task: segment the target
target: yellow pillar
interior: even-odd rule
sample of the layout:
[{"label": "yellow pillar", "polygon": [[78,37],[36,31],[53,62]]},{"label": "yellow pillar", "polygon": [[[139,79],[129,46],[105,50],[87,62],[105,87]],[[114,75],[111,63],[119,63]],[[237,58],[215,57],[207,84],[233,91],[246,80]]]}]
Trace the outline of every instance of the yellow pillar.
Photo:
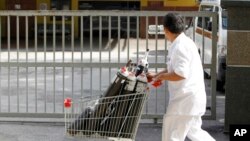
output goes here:
[{"label": "yellow pillar", "polygon": [[148,6],[148,0],[141,0],[140,4],[141,2],[141,7],[145,7]]},{"label": "yellow pillar", "polygon": [[6,7],[5,1],[6,0],[0,0],[0,10],[5,10],[5,5]]},{"label": "yellow pillar", "polygon": [[183,7],[188,6],[186,7],[190,6],[188,7],[192,6],[196,6],[197,4],[197,0],[164,0],[164,7],[169,6],[174,6],[179,7],[177,6]]},{"label": "yellow pillar", "polygon": [[[77,38],[79,34],[79,30],[77,29],[79,29],[78,20],[80,18],[76,17],[74,19],[74,37]],[[71,10],[78,10],[78,0],[71,0]]]},{"label": "yellow pillar", "polygon": [[[6,21],[5,18],[1,18],[1,37],[5,37],[6,35],[6,27],[5,29],[6,25]],[[5,1],[7,0],[0,0],[0,10],[6,10],[6,4]]]},{"label": "yellow pillar", "polygon": [[[37,5],[36,9],[39,10],[40,10],[41,3],[42,4],[46,4],[47,6],[47,10],[50,10],[50,2],[51,4],[50,0],[37,0],[36,3],[37,1]],[[43,17],[38,17],[37,21],[38,19],[38,24],[43,24],[43,19],[44,21]],[[50,18],[48,16],[46,19],[48,23],[50,22]]]},{"label": "yellow pillar", "polygon": [[47,4],[47,10],[50,10],[50,0],[39,0],[35,1],[37,2],[37,8],[35,9],[40,10],[40,5],[44,3]]}]

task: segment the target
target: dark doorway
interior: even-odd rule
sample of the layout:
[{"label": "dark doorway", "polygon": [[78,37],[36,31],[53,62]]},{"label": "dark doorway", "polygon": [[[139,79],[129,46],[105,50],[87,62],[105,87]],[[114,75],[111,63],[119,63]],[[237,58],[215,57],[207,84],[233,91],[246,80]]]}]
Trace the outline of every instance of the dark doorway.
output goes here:
[{"label": "dark doorway", "polygon": [[[10,1],[6,1],[6,10],[36,10],[36,0],[8,0]],[[10,19],[10,37],[15,39],[17,31],[17,17],[15,16],[11,16]],[[20,16],[19,19],[19,33],[20,38],[24,38],[25,36],[26,27],[25,25],[26,23],[25,18],[24,16]],[[34,17],[28,17],[28,27],[29,37],[30,37],[34,36],[32,34],[31,36],[32,30],[34,30]],[[8,26],[9,25],[5,26],[8,27]],[[6,34],[8,34],[7,32]]]}]

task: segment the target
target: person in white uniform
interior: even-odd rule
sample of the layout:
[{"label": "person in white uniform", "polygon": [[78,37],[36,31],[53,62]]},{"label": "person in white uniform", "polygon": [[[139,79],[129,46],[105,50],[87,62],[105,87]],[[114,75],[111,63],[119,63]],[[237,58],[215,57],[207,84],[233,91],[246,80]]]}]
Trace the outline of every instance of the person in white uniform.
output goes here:
[{"label": "person in white uniform", "polygon": [[168,51],[167,62],[167,68],[159,73],[149,72],[146,77],[153,79],[155,81],[161,81],[165,80],[168,81],[169,97],[169,102],[166,113],[163,118],[162,141],[184,141],[186,137],[193,141],[214,141],[215,139],[209,135],[206,131],[201,128],[202,122],[201,118],[204,114],[206,109],[206,94],[205,90],[203,70],[201,60],[199,55],[198,50],[194,42],[188,37],[184,34],[185,26],[184,21],[181,15],[176,13],[168,13],[164,18],[164,30],[166,39],[172,43]]}]

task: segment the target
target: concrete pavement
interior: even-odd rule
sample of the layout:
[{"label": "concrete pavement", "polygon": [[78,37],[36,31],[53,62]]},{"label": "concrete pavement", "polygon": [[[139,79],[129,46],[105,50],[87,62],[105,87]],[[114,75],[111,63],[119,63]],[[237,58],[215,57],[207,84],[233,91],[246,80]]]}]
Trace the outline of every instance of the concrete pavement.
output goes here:
[{"label": "concrete pavement", "polygon": [[[0,141],[74,141],[91,140],[89,139],[81,139],[69,137],[65,135],[64,131],[64,126],[60,125],[56,125],[36,124],[25,124],[1,123],[0,126]],[[153,124],[143,123],[145,124],[140,124],[138,130],[136,138],[136,141],[161,141],[161,134],[162,128],[161,124]],[[217,141],[228,141],[229,139],[229,135],[223,133],[223,124],[219,123],[216,121],[211,121],[205,120],[203,124],[203,129],[204,129],[210,133]],[[93,140],[97,141],[97,138]],[[187,138],[185,141],[189,141]]]}]

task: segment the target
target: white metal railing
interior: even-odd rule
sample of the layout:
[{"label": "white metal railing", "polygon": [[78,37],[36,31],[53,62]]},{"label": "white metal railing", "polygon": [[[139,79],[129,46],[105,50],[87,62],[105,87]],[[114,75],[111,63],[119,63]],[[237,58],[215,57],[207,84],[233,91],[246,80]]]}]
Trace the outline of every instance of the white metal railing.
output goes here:
[{"label": "white metal railing", "polygon": [[[107,88],[118,68],[124,65],[131,58],[135,63],[143,56],[146,49],[150,49],[149,59],[150,69],[157,71],[166,67],[166,59],[168,42],[157,34],[151,37],[148,33],[148,28],[151,24],[156,26],[161,25],[162,19],[167,12],[163,11],[59,11],[0,11],[0,31],[1,35],[0,42],[0,107],[1,117],[63,117],[64,110],[63,105],[63,98],[70,97],[77,99],[85,95],[99,95]],[[151,118],[156,119],[161,118],[166,109],[168,100],[167,83],[163,87],[156,89],[152,88],[151,93],[144,109],[143,118]],[[210,64],[204,64],[205,68],[211,69],[212,74],[211,85],[208,94],[209,99],[208,104],[211,108],[206,117],[210,119],[215,119],[216,113],[216,98],[215,94],[216,76],[216,56]],[[197,16],[204,17],[210,17],[214,19],[213,27],[216,26],[216,14],[208,12],[179,12],[185,17],[186,21],[195,22],[190,20]],[[216,53],[216,43],[213,39],[213,53]],[[217,28],[213,28],[213,32],[212,36],[216,36]],[[195,38],[194,34],[195,30],[193,28],[190,37]]]}]

